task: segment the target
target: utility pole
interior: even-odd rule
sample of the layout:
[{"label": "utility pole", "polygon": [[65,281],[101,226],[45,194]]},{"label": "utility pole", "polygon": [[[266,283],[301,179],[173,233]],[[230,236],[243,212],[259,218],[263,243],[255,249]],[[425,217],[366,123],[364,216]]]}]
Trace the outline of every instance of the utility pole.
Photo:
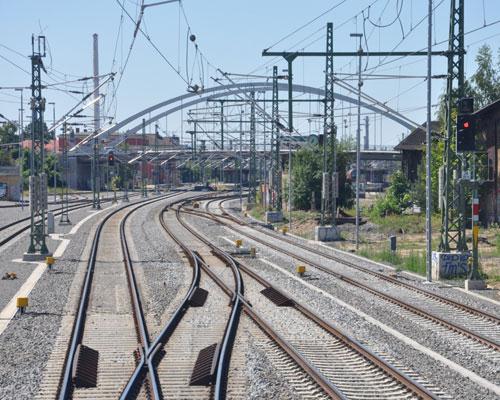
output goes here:
[{"label": "utility pole", "polygon": [[[93,182],[93,209],[100,209],[100,188],[101,184],[100,179],[100,157],[99,140],[96,136],[93,141],[93,172],[92,176]],[[94,76],[93,79],[94,91],[93,96],[95,100],[99,98],[99,70],[98,47],[98,36],[95,32],[93,35],[93,72]],[[97,134],[100,129],[100,108],[99,101],[96,100],[94,104],[94,135],[98,135]]]},{"label": "utility pole", "polygon": [[[127,203],[129,202],[128,192],[129,186],[129,166],[128,162],[123,162],[125,163],[120,163],[123,175],[123,195],[122,202]],[[128,155],[128,151],[129,149],[127,141],[127,139],[124,143],[124,150],[127,155]]]},{"label": "utility pole", "polygon": [[365,131],[363,149],[365,150],[369,150],[369,117],[367,116],[365,116]]},{"label": "utility pole", "polygon": [[[224,102],[222,99],[220,102],[220,132],[221,138],[220,147],[223,152],[224,148]],[[223,158],[220,164],[220,179],[221,183],[224,183],[224,160]]]},{"label": "utility pole", "polygon": [[356,223],[355,238],[356,250],[360,249],[359,248],[359,239],[360,199],[360,176],[361,172],[360,153],[361,120],[361,88],[363,84],[361,77],[361,71],[362,55],[363,51],[362,46],[362,34],[358,33],[351,33],[350,36],[359,38],[358,61],[358,87],[357,110],[357,124],[356,147],[356,218]]},{"label": "utility pole", "polygon": [[[288,127],[289,135],[291,136],[293,132],[293,103],[292,99],[293,93],[293,77],[292,64],[294,60],[297,56],[295,54],[291,54],[284,57],[288,64]],[[289,169],[288,192],[288,197],[289,219],[289,229],[291,232],[292,224],[292,183],[292,156],[291,147],[292,143],[290,139],[289,146]]]},{"label": "utility pole", "polygon": [[24,179],[23,175],[24,153],[23,143],[24,141],[24,111],[23,92],[23,88],[16,88],[15,90],[21,92],[20,99],[21,103],[21,107],[19,111],[19,152],[20,168],[19,166],[20,172],[20,193],[21,205],[23,211],[24,209]]},{"label": "utility pole", "polygon": [[263,93],[264,104],[262,105],[264,111],[263,118],[263,159],[261,159],[261,166],[263,160],[263,179],[264,184],[262,193],[263,201],[263,206],[265,212],[268,208],[268,191],[267,168],[267,156],[266,151],[267,153],[266,138],[266,124],[267,120],[266,118],[267,114],[266,111],[265,94],[265,90]]},{"label": "utility pole", "polygon": [[222,100],[220,100],[220,133],[221,137],[220,142],[220,146],[221,150],[224,150],[224,101]]},{"label": "utility pole", "polygon": [[277,66],[273,66],[273,76],[272,107],[272,127],[274,142],[273,151],[274,149],[273,176],[273,208],[277,211],[282,211],[282,192],[281,173],[280,142],[281,140],[280,135],[280,131],[278,126],[279,114],[278,89],[278,79]]},{"label": "utility pole", "polygon": [[[192,181],[195,182],[194,166],[196,158],[197,158],[196,153],[197,130],[197,124],[194,120],[193,125],[193,130],[194,131],[190,132],[191,136],[191,165]],[[198,177],[196,177],[197,181]]]},{"label": "utility pole", "polygon": [[159,187],[159,162],[158,158],[159,154],[158,153],[159,149],[158,146],[158,142],[159,128],[157,124],[155,124],[155,131],[154,148],[155,152],[154,167],[155,190],[155,194],[160,194]]},{"label": "utility pole", "polygon": [[292,227],[292,153],[291,149],[292,145],[291,141],[289,141],[288,146],[288,199],[289,221],[289,231],[291,231]]},{"label": "utility pole", "polygon": [[[201,154],[201,162],[200,160],[201,173],[202,177],[201,175],[202,182],[204,186],[207,186],[206,172],[205,167],[205,160],[203,156],[203,154]],[[200,140],[200,153],[204,152],[206,149],[206,147],[205,140]]]},{"label": "utility pole", "polygon": [[145,156],[146,142],[146,121],[143,117],[142,124],[142,147],[141,168],[141,177],[142,193],[142,197],[144,198],[148,197],[146,182],[146,160]]},{"label": "utility pole", "polygon": [[[53,153],[54,157],[53,174],[53,200],[55,204],[56,202],[56,197],[57,193],[56,186],[56,170],[57,162],[56,141],[56,131],[54,128],[53,134],[54,138],[53,139]],[[53,125],[57,124],[56,123],[55,102],[50,102],[47,104],[52,105],[53,117]]]},{"label": "utility pole", "polygon": [[45,100],[42,96],[41,70],[46,72],[42,58],[46,56],[45,45],[45,36],[38,36],[35,47],[35,37],[32,35],[32,53],[31,57],[32,73],[32,80],[31,89],[32,93],[31,104],[32,113],[31,138],[30,179],[29,177],[31,222],[30,225],[30,244],[27,251],[22,258],[26,261],[33,261],[44,260],[49,255],[49,251],[46,245],[46,228],[45,219],[47,211],[47,175],[43,172],[44,158],[44,143],[45,145],[43,114],[45,110]]},{"label": "utility pole", "polygon": [[67,124],[68,123],[64,122],[63,127],[63,139],[62,158],[61,163],[63,177],[62,175],[61,179],[62,183],[61,190],[61,201],[62,211],[59,223],[59,225],[67,225],[71,224],[69,217],[69,203],[68,182],[69,178],[68,169],[69,171],[68,147]]},{"label": "utility pole", "polygon": [[244,111],[242,110],[241,109],[240,118],[240,122],[239,143],[239,157],[240,155],[239,164],[239,178],[240,184],[239,191],[240,207],[240,211],[242,211],[242,183],[243,185],[242,170],[243,161],[242,158],[242,146],[243,124],[243,115]]},{"label": "utility pole", "polygon": [[[479,211],[480,207],[479,200],[478,187],[479,183],[476,176],[476,154],[472,152],[472,175],[471,173],[472,185],[472,267],[466,282],[466,289],[471,288],[471,289],[478,288],[484,289],[485,285],[480,273],[479,270],[478,250],[479,230]],[[475,281],[474,284],[470,281]]]},{"label": "utility pole", "polygon": [[248,203],[253,205],[256,200],[256,140],[255,111],[255,92],[253,91],[249,94],[251,95],[250,114],[250,152],[249,175],[249,188]]},{"label": "utility pole", "polygon": [[432,94],[432,85],[431,81],[432,69],[432,58],[431,54],[432,48],[432,16],[433,2],[432,0],[428,0],[428,42],[427,71],[427,104],[426,109],[427,113],[426,130],[426,278],[428,282],[432,282],[432,212],[431,169],[431,161],[432,137],[431,124],[432,112],[431,108]]}]

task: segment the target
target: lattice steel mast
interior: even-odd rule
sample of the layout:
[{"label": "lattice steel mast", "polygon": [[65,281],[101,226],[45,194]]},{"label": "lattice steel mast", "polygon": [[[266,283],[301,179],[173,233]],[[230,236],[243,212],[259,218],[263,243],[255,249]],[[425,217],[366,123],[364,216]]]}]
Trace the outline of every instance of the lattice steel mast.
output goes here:
[{"label": "lattice steel mast", "polygon": [[250,94],[251,98],[250,111],[250,148],[249,171],[249,188],[248,201],[250,204],[254,204],[256,200],[256,136],[255,113],[255,93],[253,90]]},{"label": "lattice steel mast", "polygon": [[277,211],[282,211],[282,193],[281,168],[280,147],[281,137],[278,125],[279,116],[278,87],[278,71],[277,66],[273,66],[273,75],[272,106],[272,125],[273,145],[272,143],[274,161],[273,164],[273,186],[272,207]]},{"label": "lattice steel mast", "polygon": [[[321,225],[325,224],[327,220],[328,206],[328,202],[331,192],[331,219],[332,225],[335,225],[336,199],[336,192],[333,187],[336,183],[332,181],[331,190],[328,190],[330,179],[335,176],[336,168],[336,150],[334,120],[334,79],[333,56],[333,23],[327,23],[326,50],[325,81],[324,118],[323,155],[323,187],[321,203]],[[330,151],[331,163],[329,167],[328,163],[328,147],[330,147]]]},{"label": "lattice steel mast", "polygon": [[45,36],[38,36],[35,47],[35,37],[32,35],[32,53],[31,57],[32,73],[32,80],[31,89],[32,93],[31,102],[32,117],[31,128],[31,142],[30,175],[29,179],[30,199],[31,220],[30,229],[30,244],[26,254],[24,256],[24,260],[35,260],[42,259],[50,253],[46,245],[46,224],[45,219],[47,211],[47,175],[43,172],[44,160],[44,149],[45,141],[43,116],[46,102],[42,95],[41,70],[46,72],[42,58],[46,55],[45,44]]},{"label": "lattice steel mast", "polygon": [[[442,226],[439,250],[446,252],[452,250],[463,251],[467,250],[465,234],[465,209],[463,187],[457,179],[461,179],[462,167],[462,161],[453,149],[454,127],[452,115],[454,101],[464,96],[464,0],[451,0],[449,35],[448,54],[448,66],[445,115],[446,129],[442,193],[440,193]],[[456,91],[454,91],[455,82],[457,84]]]}]

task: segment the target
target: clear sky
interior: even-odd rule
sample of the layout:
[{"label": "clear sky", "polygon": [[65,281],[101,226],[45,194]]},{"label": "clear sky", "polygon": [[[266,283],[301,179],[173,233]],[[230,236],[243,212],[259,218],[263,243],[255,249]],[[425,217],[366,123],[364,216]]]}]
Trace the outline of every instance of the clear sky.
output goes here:
[{"label": "clear sky", "polygon": [[[261,51],[279,41],[271,50],[324,50],[326,22],[334,22],[334,50],[353,51],[358,43],[348,35],[353,32],[365,32],[368,50],[423,50],[427,44],[426,0],[275,0],[271,1],[183,0],[184,11],[199,48],[210,64],[195,58],[194,44],[187,41],[188,27],[179,3],[167,4],[146,9],[141,26],[171,64],[170,67],[141,34],[137,36],[118,90],[114,93],[132,40],[135,24],[120,9],[120,2],[135,20],[138,16],[140,0],[35,1],[23,0],[0,0],[0,86],[29,86],[31,76],[19,68],[30,71],[31,34],[45,34],[50,50],[44,61],[49,74],[43,77],[46,82],[51,83],[91,76],[92,72],[92,33],[99,33],[100,73],[118,72],[114,87],[110,85],[104,88],[106,95],[104,114],[120,120],[148,106],[186,92],[187,85],[183,79],[207,87],[216,85],[210,77],[217,77],[214,66],[230,73],[270,75],[272,64],[287,68],[282,59],[271,60],[261,56]],[[394,108],[418,123],[425,121],[425,57],[415,57],[396,60],[371,57],[362,61],[364,74],[391,74],[417,77],[379,80],[367,79],[363,87],[366,93]],[[467,0],[466,5],[466,32],[500,20],[500,5],[498,0]],[[496,51],[500,30],[500,22],[466,35],[467,56],[466,75],[472,74],[475,68],[474,57],[481,43],[489,43]],[[324,87],[324,59],[300,58],[294,62],[294,83]],[[369,114],[372,139],[376,133],[376,144],[395,144],[407,130],[392,122]],[[445,49],[448,32],[450,0],[434,0],[435,10],[434,49]],[[354,106],[336,101],[336,119],[340,135],[355,134],[356,110]],[[51,89],[43,92],[48,102],[55,102],[57,118],[71,108],[82,96]],[[296,108],[296,128],[305,133],[319,129],[321,124],[310,120],[310,114],[323,112],[319,106],[305,104]],[[13,90],[0,90],[0,113],[17,121],[20,93]],[[179,112],[161,124],[164,132],[179,134],[181,127],[188,129]],[[335,73],[355,73],[357,65],[356,58],[336,58]],[[91,88],[91,81],[56,87],[88,92]],[[446,73],[445,58],[436,58],[433,63],[433,74]],[[433,80],[434,104],[444,88],[444,80]],[[48,106],[45,119],[52,120],[52,106]],[[319,16],[316,20],[294,33],[297,29]],[[283,103],[281,115],[286,116],[286,107]],[[332,11],[319,15],[338,4]],[[389,25],[380,29],[374,25]],[[279,40],[291,33],[290,38]],[[26,89],[25,100],[30,95]]]}]

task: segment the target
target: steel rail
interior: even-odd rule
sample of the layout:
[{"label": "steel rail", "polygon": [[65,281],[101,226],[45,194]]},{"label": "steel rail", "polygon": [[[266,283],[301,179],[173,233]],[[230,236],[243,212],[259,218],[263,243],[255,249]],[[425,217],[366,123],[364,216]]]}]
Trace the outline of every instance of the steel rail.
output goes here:
[{"label": "steel rail", "polygon": [[[82,208],[91,204],[93,202],[88,199],[83,199],[79,200],[75,200],[71,202],[73,205],[68,211],[71,211]],[[28,216],[11,222],[4,225],[0,226],[0,232],[9,228],[19,223],[29,221],[31,217]],[[48,211],[53,212],[56,217],[62,213],[63,207],[59,207]],[[103,202],[108,202],[113,200],[111,199],[103,199],[102,203]],[[75,203],[79,203],[77,207],[74,205]]]},{"label": "steel rail", "polygon": [[[119,212],[127,208],[132,207],[137,205],[137,203],[130,203],[122,206],[111,212],[105,216],[98,226],[92,242],[91,253],[88,261],[84,284],[81,289],[78,310],[76,318],[72,328],[70,344],[64,362],[64,367],[60,385],[56,397],[60,400],[65,400],[69,399],[73,388],[71,375],[77,347],[81,342],[84,331],[87,310],[90,298],[93,278],[100,238],[103,228],[107,221]],[[147,204],[162,200],[176,195],[176,193],[152,199],[142,201]],[[136,210],[132,210],[128,212],[131,213]]]},{"label": "steel rail", "polygon": [[[492,322],[500,325],[500,318],[487,312],[479,310],[475,308],[421,288],[416,287],[408,283],[400,281],[398,279],[353,263],[354,262],[347,261],[339,257],[311,247],[297,241],[290,240],[285,235],[280,235],[270,234],[270,232],[265,232],[267,235],[321,256],[328,258],[334,261],[389,282],[398,286],[401,286],[413,291],[417,292],[425,296],[460,309],[474,315],[487,319]],[[230,199],[222,201],[219,205],[219,208],[223,213],[222,217],[229,219],[243,226],[255,226],[235,216],[230,214],[222,207],[222,203]]]},{"label": "steel rail", "polygon": [[[4,238],[0,240],[0,246],[2,246],[9,242],[16,237],[25,231],[30,229],[30,224],[21,228]],[[10,223],[1,227],[0,228],[0,232],[17,224],[30,220],[30,216]],[[68,212],[72,212],[89,206],[91,202],[90,200],[85,202],[85,204],[74,206],[68,209]],[[59,211],[54,213],[54,216],[58,216],[62,214],[62,208],[60,208],[51,211]],[[112,199],[105,199],[101,203],[112,201]]]},{"label": "steel rail", "polygon": [[[421,399],[433,399],[437,398],[433,394],[420,384],[414,381],[402,372],[379,357],[363,345],[323,319],[306,306],[293,299],[293,307],[309,319],[353,350],[371,363],[402,384]],[[236,260],[240,270],[258,282],[266,288],[273,288],[275,291],[288,298],[290,297],[266,280],[254,272],[250,267],[240,260]]]},{"label": "steel rail", "polygon": [[[227,286],[206,264],[202,263],[202,268],[230,298],[234,298],[235,294],[239,298],[243,311],[272,339],[309,375],[321,389],[333,399],[342,400],[346,399],[345,395],[318,370],[312,365],[289,343],[285,339],[275,332],[269,324],[255,311],[242,294],[238,294]],[[180,216],[182,205],[176,210],[176,214],[179,221],[187,230],[212,249],[214,253],[226,263],[230,260],[230,265],[235,268],[233,272],[237,273],[241,280],[241,275],[235,259],[212,243],[183,220]],[[224,392],[215,392],[220,395],[224,396]],[[217,399],[223,399],[224,397],[214,397]]]},{"label": "steel rail", "polygon": [[[142,357],[134,372],[121,395],[120,400],[130,399],[134,391],[140,383],[140,377],[143,372],[146,363],[152,366],[156,356],[161,347],[165,345],[185,314],[189,307],[190,299],[195,290],[199,287],[200,277],[200,268],[198,259],[193,252],[172,233],[163,219],[163,215],[167,208],[166,206],[159,215],[159,221],[161,225],[166,232],[185,252],[193,269],[191,284],[184,298],[167,323]],[[161,396],[161,387],[159,387],[160,394]]]},{"label": "steel rail", "polygon": [[[132,213],[145,206],[161,200],[156,199],[153,201],[143,203],[125,215],[120,224],[120,241],[127,273],[127,278],[129,290],[133,303],[134,322],[136,327],[138,338],[142,344],[141,354],[143,355],[148,353],[150,346],[150,340],[141,299],[137,282],[132,266],[133,262],[131,258],[128,243],[126,236],[125,229],[126,222]],[[153,391],[153,399],[157,400],[161,399],[158,382],[154,367],[151,362],[146,362],[148,370],[148,375],[150,386]],[[144,355],[140,359],[145,360]]]},{"label": "steel rail", "polygon": [[[9,228],[17,224],[24,222],[29,221],[31,217],[29,216],[11,222],[4,225],[0,226],[0,232]],[[77,202],[84,203],[82,206],[86,206],[92,202],[89,200],[81,200]],[[51,212],[56,212],[62,210],[62,207],[61,207],[50,210],[47,211]],[[29,208],[29,205],[26,207]],[[56,214],[54,215],[58,215],[60,214]]]},{"label": "steel rail", "polygon": [[[216,374],[214,394],[214,399],[225,399],[227,382],[227,374],[230,362],[230,357],[239,323],[244,293],[244,286],[241,274],[234,261],[227,253],[201,238],[180,216],[180,210],[184,204],[189,201],[184,201],[176,210],[176,218],[182,226],[196,237],[201,240],[212,249],[213,253],[231,267],[233,273],[235,284],[235,290],[226,292],[231,298],[232,307],[230,317],[227,322],[223,335],[221,350],[218,354],[216,365]],[[213,273],[203,261],[201,265],[205,272]],[[218,285],[222,288],[219,284],[223,282],[218,280]]]},{"label": "steel rail", "polygon": [[497,343],[479,334],[472,332],[465,328],[445,320],[406,302],[372,288],[366,284],[359,282],[340,273],[323,266],[305,257],[288,250],[282,248],[276,244],[267,242],[258,237],[243,231],[222,221],[219,217],[211,213],[192,210],[191,212],[201,215],[205,215],[228,227],[236,232],[249,238],[267,247],[300,261],[317,269],[342,281],[366,291],[389,302],[409,311],[421,317],[443,326],[448,329],[480,343],[496,351],[500,351],[500,344]]}]

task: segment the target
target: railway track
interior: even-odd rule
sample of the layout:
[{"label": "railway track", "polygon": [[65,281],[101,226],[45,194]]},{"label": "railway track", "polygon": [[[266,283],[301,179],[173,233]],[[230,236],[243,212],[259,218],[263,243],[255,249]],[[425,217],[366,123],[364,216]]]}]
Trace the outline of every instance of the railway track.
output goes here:
[{"label": "railway track", "polygon": [[[326,394],[328,397],[341,399],[350,398],[424,398],[429,399],[437,397],[423,386],[386,362],[363,346],[346,335],[322,319],[309,309],[281,292],[269,282],[260,277],[241,261],[237,261],[223,252],[225,260],[228,256],[245,278],[246,295],[242,300],[244,313],[248,316],[271,338],[285,351],[289,357],[311,376],[323,392],[318,394],[320,398]],[[176,211],[177,218],[184,228],[212,249],[216,254],[222,251],[180,217],[182,205]],[[266,320],[274,318],[276,314],[281,314],[282,326],[270,325]],[[304,332],[315,331],[319,332],[316,339],[304,339]],[[301,327],[298,331],[293,329],[294,323]],[[217,273],[211,268],[206,268],[213,273]],[[192,210],[183,210],[192,214]],[[224,279],[219,278],[224,286]]]},{"label": "railway track", "polygon": [[[257,229],[280,240],[305,250],[330,259],[340,263],[353,269],[370,275],[394,285],[408,289],[428,299],[431,299],[440,303],[452,306],[459,312],[463,312],[467,313],[467,317],[476,316],[494,323],[500,325],[500,318],[497,316],[445,297],[433,292],[418,287],[394,277],[349,261],[335,254],[335,248],[330,252],[323,251],[317,248],[314,248],[284,235],[279,235],[272,231],[266,228],[259,229],[259,225],[253,225]],[[234,215],[229,213],[224,209],[223,204],[227,199],[219,201],[219,209],[222,216],[226,217],[239,224],[248,226],[249,224],[242,219]],[[480,321],[474,321],[480,325]]]},{"label": "railway track", "polygon": [[[342,281],[366,291],[399,308],[406,316],[415,319],[420,323],[430,323],[440,328],[442,334],[449,335],[458,335],[470,339],[470,347],[496,362],[500,360],[499,349],[500,321],[497,317],[442,296],[414,286],[410,284],[351,262],[338,256],[332,255],[290,239],[265,228],[260,229],[254,225],[250,226],[265,234],[257,236],[224,221],[220,218],[228,219],[240,226],[249,226],[246,222],[227,213],[223,208],[224,215],[217,215],[199,210],[192,212],[202,213],[215,221],[252,240],[276,251],[298,260]],[[349,268],[366,273],[371,276],[370,280],[360,280],[359,275],[341,273],[312,260],[310,256],[318,256],[335,261]],[[383,282],[392,286],[390,291],[381,286],[379,282]],[[284,247],[283,243],[299,249],[301,253]],[[273,240],[265,240],[266,237]]]},{"label": "railway track", "polygon": [[[4,237],[0,239],[0,247],[8,243],[21,234],[31,228],[29,223],[16,230],[11,233],[9,233]],[[23,222],[30,221],[30,217],[26,217],[15,221],[13,221],[2,226],[0,226],[0,232],[6,231],[11,228],[13,228],[17,225],[21,225]],[[81,200],[81,201],[76,202],[80,204],[69,207],[67,211],[70,212],[78,210],[89,206],[91,202],[90,200]],[[49,211],[54,212],[54,216],[58,216],[62,214],[62,206],[61,208],[53,209]],[[109,202],[113,199],[107,199],[105,200],[101,200],[101,203]]]},{"label": "railway track", "polygon": [[[93,241],[84,283],[79,300],[78,312],[75,319],[60,381],[58,399],[94,399],[117,399],[133,372],[142,354],[149,349],[149,337],[130,257],[125,230],[126,219],[135,211],[140,208],[176,195],[170,194],[141,202],[123,206],[109,213],[99,224]],[[158,386],[153,371],[148,368],[148,377],[145,390],[154,393]],[[117,245],[122,250],[117,252]]]},{"label": "railway track", "polygon": [[[218,394],[223,388],[226,373],[224,369],[237,324],[239,309],[239,302],[235,296],[230,313],[227,310],[227,302],[223,300],[224,292],[219,293],[220,296],[211,296],[207,302],[209,310],[217,315],[222,316],[211,330],[206,328],[206,310],[200,308],[205,302],[207,293],[201,286],[205,286],[212,294],[219,290],[215,285],[202,276],[200,265],[204,263],[201,255],[188,248],[184,240],[173,234],[170,224],[164,220],[164,210],[159,217],[159,221],[164,230],[169,234],[184,251],[193,269],[192,279],[186,294],[156,338],[143,350],[140,360],[120,395],[120,399],[136,398],[137,394],[142,392],[143,396],[148,395],[155,399],[174,398],[208,398],[212,394],[217,398],[221,398]],[[150,380],[154,377],[155,385],[149,385],[152,389],[144,393],[144,376]],[[239,291],[239,281],[235,280],[234,287]],[[213,393],[209,384],[214,384]],[[196,358],[199,350],[201,354]],[[210,368],[213,360],[214,366]]]}]

